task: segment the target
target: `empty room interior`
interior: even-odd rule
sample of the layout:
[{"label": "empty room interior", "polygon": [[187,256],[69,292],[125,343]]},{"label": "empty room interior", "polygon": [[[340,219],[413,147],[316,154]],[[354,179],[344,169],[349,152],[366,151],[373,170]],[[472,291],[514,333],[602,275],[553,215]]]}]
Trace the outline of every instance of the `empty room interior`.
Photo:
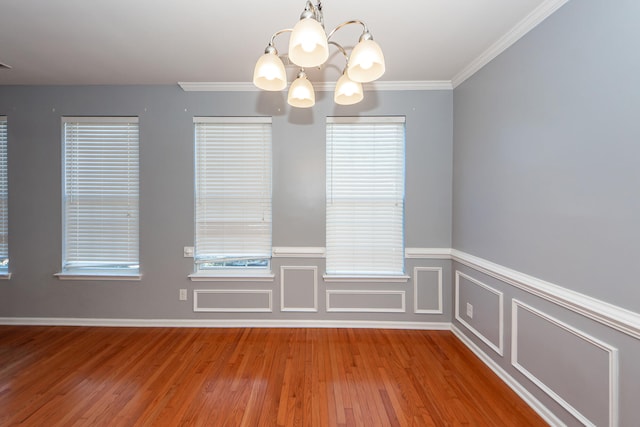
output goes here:
[{"label": "empty room interior", "polygon": [[640,284],[632,272],[640,254],[640,2],[633,0],[509,0],[384,2],[292,1],[259,2],[79,0],[0,0],[0,425],[305,425],[373,425],[428,426],[468,425],[637,426],[640,419]]}]

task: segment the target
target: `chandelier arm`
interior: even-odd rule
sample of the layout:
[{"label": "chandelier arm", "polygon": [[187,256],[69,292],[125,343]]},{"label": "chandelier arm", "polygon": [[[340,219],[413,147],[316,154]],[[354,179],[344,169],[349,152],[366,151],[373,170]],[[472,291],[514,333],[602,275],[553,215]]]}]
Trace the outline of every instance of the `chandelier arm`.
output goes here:
[{"label": "chandelier arm", "polygon": [[332,41],[328,41],[328,45],[329,44],[336,46],[340,52],[344,55],[345,59],[348,61],[349,58],[347,53],[345,49],[339,43]]},{"label": "chandelier arm", "polygon": [[362,25],[363,29],[363,33],[368,33],[368,29],[365,23],[359,20],[349,20],[351,21],[346,21],[342,23],[337,26],[328,34],[327,38],[328,40],[332,37],[335,32],[344,27],[351,24],[357,24]]},{"label": "chandelier arm", "polygon": [[270,40],[269,45],[269,46],[273,46],[275,38],[280,35],[287,32],[291,32],[294,30],[290,28],[287,29],[284,29],[280,30],[273,34]]}]

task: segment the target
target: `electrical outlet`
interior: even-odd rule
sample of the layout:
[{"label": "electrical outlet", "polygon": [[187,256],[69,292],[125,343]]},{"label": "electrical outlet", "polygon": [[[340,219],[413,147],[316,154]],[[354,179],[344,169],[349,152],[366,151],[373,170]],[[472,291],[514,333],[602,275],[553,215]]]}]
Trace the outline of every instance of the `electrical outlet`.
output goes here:
[{"label": "electrical outlet", "polygon": [[179,300],[184,301],[188,300],[187,299],[187,289],[180,289],[179,292]]},{"label": "electrical outlet", "polygon": [[184,247],[184,251],[183,253],[185,258],[193,258],[194,256],[194,247],[192,246],[186,246]]},{"label": "electrical outlet", "polygon": [[466,311],[467,317],[472,318],[473,318],[473,306],[469,303],[467,303],[466,306]]}]

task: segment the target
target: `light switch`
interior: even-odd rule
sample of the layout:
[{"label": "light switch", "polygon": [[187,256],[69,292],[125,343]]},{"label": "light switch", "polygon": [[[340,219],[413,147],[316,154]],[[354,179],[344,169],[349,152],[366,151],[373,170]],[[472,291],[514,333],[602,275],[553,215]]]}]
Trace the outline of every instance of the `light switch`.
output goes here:
[{"label": "light switch", "polygon": [[185,246],[184,249],[184,257],[189,258],[193,258],[194,256],[194,247],[192,246]]}]

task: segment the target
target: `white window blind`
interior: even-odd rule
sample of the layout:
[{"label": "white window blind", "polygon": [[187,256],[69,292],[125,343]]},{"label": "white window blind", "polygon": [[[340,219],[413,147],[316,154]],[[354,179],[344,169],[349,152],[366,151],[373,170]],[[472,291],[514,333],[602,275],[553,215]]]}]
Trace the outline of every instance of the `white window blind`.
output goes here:
[{"label": "white window blind", "polygon": [[7,274],[9,261],[8,256],[8,200],[7,157],[7,120],[6,116],[0,116],[0,274]]},{"label": "white window blind", "polygon": [[271,118],[213,117],[195,117],[194,121],[195,131],[195,259],[197,271],[220,269],[268,269],[271,256],[272,232],[271,173]]},{"label": "white window blind", "polygon": [[139,274],[139,133],[137,117],[64,117],[63,122],[64,156],[63,213],[64,229],[63,272],[114,275]]},{"label": "white window blind", "polygon": [[404,117],[368,117],[346,118],[331,117],[327,119],[326,151],[327,172],[326,217],[326,267],[328,275],[402,275],[404,271],[404,242],[403,238],[404,208],[404,188],[405,134]]}]

